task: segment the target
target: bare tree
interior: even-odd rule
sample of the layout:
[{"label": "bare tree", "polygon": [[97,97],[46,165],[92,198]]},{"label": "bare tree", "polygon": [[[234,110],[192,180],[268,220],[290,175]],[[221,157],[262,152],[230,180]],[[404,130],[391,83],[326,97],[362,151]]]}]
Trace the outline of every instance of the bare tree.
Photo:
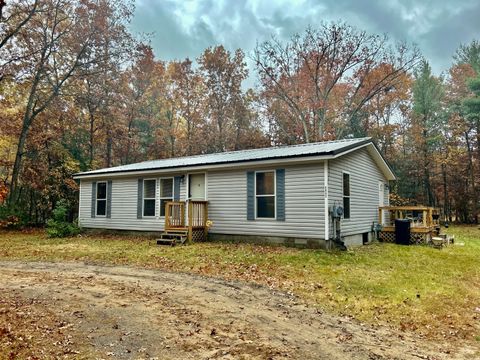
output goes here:
[{"label": "bare tree", "polygon": [[0,58],[3,58],[0,62],[0,82],[4,77],[5,67],[16,59],[15,55],[16,51],[12,48],[7,51],[1,51],[5,49],[19,33],[20,31],[31,19],[39,10],[39,4],[40,0],[34,0],[33,3],[28,0],[22,0],[7,7],[7,2],[4,0],[0,0]]},{"label": "bare tree", "polygon": [[[259,75],[264,96],[270,104],[270,109],[274,108],[273,104],[280,102],[283,106],[277,108],[281,117],[294,121],[293,127],[302,128],[301,141],[309,142],[326,138],[326,126],[329,120],[340,117],[346,124],[352,123],[361,113],[362,109],[375,95],[392,87],[401,76],[415,66],[420,59],[420,55],[416,47],[410,48],[403,44],[398,44],[394,50],[390,45],[387,36],[371,35],[343,23],[321,24],[319,29],[307,28],[304,33],[295,35],[286,43],[275,38],[257,45],[253,56]],[[347,135],[340,130],[335,136]]]}]

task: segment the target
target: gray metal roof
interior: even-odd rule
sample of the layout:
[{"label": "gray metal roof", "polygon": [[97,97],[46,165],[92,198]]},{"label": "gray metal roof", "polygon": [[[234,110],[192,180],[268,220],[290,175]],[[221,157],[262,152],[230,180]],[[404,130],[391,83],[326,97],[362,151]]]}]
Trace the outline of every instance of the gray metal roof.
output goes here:
[{"label": "gray metal roof", "polygon": [[281,146],[265,148],[217,153],[192,156],[148,161],[137,163],[79,173],[75,174],[75,177],[79,177],[96,175],[137,171],[143,171],[185,167],[200,166],[219,164],[237,163],[241,162],[309,156],[335,155],[351,149],[371,142],[371,138],[366,137],[364,138],[359,138],[320,142],[288,146]]}]

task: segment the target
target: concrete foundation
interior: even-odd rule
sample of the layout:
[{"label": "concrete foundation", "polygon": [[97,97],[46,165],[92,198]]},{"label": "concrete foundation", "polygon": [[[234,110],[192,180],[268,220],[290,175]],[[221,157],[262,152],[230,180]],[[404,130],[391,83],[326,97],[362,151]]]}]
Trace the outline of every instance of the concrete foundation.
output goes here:
[{"label": "concrete foundation", "polygon": [[375,240],[375,236],[374,232],[369,232],[367,233],[351,235],[343,237],[343,241],[347,247],[354,247],[361,246],[365,244],[370,243]]}]

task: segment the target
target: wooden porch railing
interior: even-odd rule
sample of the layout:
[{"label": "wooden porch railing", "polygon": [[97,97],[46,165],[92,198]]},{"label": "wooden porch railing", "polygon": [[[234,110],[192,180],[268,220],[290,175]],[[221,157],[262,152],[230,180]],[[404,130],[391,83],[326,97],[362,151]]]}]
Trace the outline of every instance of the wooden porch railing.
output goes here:
[{"label": "wooden porch railing", "polygon": [[165,230],[174,229],[185,228],[185,202],[179,201],[173,201],[171,202],[167,202],[165,206]]},{"label": "wooden porch railing", "polygon": [[[188,240],[192,240],[194,237],[194,232],[198,234],[199,231],[203,232],[202,237],[206,238],[208,231],[207,223],[208,215],[208,201],[189,201],[187,202],[181,201],[166,202],[165,215],[165,230],[184,230],[188,231]],[[185,210],[186,206],[188,210],[186,214]]]},{"label": "wooden porch railing", "polygon": [[[412,227],[418,227],[429,228],[437,226],[439,223],[439,217],[437,213],[437,209],[432,207],[420,206],[386,206],[382,207],[379,207],[379,224],[386,226],[393,226],[395,219],[412,219]],[[387,222],[384,215],[389,214],[389,221]],[[415,217],[413,217],[413,213],[422,214]]]}]

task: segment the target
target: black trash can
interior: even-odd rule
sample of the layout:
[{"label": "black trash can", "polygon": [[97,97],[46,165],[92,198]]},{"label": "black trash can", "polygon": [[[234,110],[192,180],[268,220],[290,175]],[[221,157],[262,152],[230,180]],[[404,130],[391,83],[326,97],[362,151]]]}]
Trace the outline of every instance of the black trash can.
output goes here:
[{"label": "black trash can", "polygon": [[410,227],[411,221],[406,219],[396,219],[395,222],[395,243],[398,244],[405,245],[409,245],[410,241]]}]

